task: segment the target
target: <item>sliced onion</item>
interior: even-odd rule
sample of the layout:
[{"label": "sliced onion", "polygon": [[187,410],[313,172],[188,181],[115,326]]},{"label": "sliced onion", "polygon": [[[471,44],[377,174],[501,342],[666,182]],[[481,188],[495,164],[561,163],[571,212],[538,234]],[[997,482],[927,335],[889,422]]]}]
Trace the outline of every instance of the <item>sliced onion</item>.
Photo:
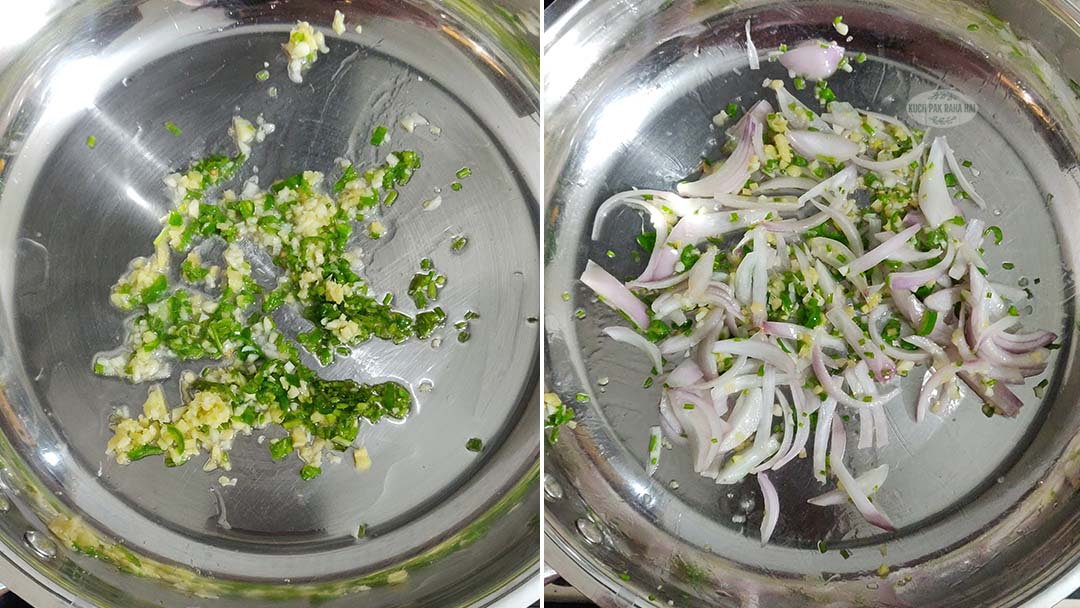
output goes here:
[{"label": "sliced onion", "polygon": [[961,291],[961,287],[953,287],[938,290],[926,297],[923,301],[927,308],[940,312],[944,312],[951,311],[956,303],[960,301]]},{"label": "sliced onion", "polygon": [[945,363],[932,373],[924,383],[920,392],[916,407],[916,421],[920,422],[924,419],[929,408],[932,395],[945,384],[955,379],[959,372],[977,373],[987,370],[987,365],[981,361],[963,363],[959,366],[951,363]]},{"label": "sliced onion", "polygon": [[712,278],[714,265],[718,250],[714,247],[709,247],[707,251],[701,255],[689,272],[689,276],[687,292],[687,298],[693,301],[701,299],[705,294],[707,288]]},{"label": "sliced onion", "polygon": [[884,530],[892,532],[896,530],[892,522],[871,503],[854,478],[847,470],[843,462],[843,455],[846,438],[844,430],[839,418],[834,418],[832,422],[832,450],[830,454],[830,467],[858,510],[868,522]]},{"label": "sliced onion", "polygon": [[912,162],[922,157],[924,149],[924,143],[920,142],[907,152],[899,157],[893,159],[881,161],[871,160],[858,157],[853,158],[852,162],[859,167],[880,173],[885,173],[909,167]]},{"label": "sliced onion", "polygon": [[608,305],[622,312],[641,329],[647,328],[649,324],[649,316],[645,305],[618,280],[589,259],[580,280],[591,289]]},{"label": "sliced onion", "polygon": [[622,206],[629,206],[636,207],[648,213],[653,227],[659,235],[662,230],[666,234],[668,226],[667,219],[659,208],[642,198],[644,194],[638,191],[632,190],[618,193],[610,197],[599,206],[595,216],[591,239],[597,240],[607,217],[616,209]]},{"label": "sliced onion", "polygon": [[[772,466],[772,470],[778,470],[784,466],[800,454],[805,448],[809,439],[810,431],[809,417],[810,412],[806,410],[806,392],[802,387],[801,380],[791,383],[792,406],[796,416],[795,433],[792,443],[787,452],[780,457]],[[816,395],[812,398],[817,400]]]},{"label": "sliced onion", "polygon": [[960,163],[958,163],[953,150],[948,144],[945,138],[941,137],[943,151],[949,167],[956,179],[959,186],[980,209],[985,209],[986,205],[985,201],[975,190],[973,186],[961,169]]},{"label": "sliced onion", "polygon": [[769,255],[772,251],[766,240],[766,231],[756,227],[753,231],[754,253],[753,280],[751,292],[751,321],[755,327],[759,327],[767,318],[766,299],[769,281],[768,276],[768,261]]},{"label": "sliced onion", "polygon": [[759,425],[759,421],[763,416],[762,392],[757,387],[741,391],[730,416],[727,421],[730,426],[730,432],[719,445],[719,453],[724,453],[734,449],[753,436]]},{"label": "sliced onion", "polygon": [[888,419],[884,408],[873,408],[871,411],[874,419],[875,441],[878,449],[884,448],[889,444],[888,423]]},{"label": "sliced onion", "polygon": [[695,182],[680,182],[677,186],[678,194],[685,196],[714,196],[720,194],[728,194],[738,191],[746,182],[750,176],[749,164],[754,152],[753,138],[761,127],[760,123],[755,120],[747,120],[743,128],[735,149],[722,166],[706,176]]},{"label": "sliced onion", "polygon": [[655,473],[658,468],[660,458],[662,451],[662,431],[660,426],[654,426],[650,428],[650,439],[648,457],[646,465],[646,475],[650,477]]},{"label": "sliced onion", "polygon": [[766,442],[772,428],[773,410],[775,404],[776,372],[775,368],[766,364],[762,374],[761,401],[760,415],[755,435],[755,444],[759,445]]},{"label": "sliced onion", "polygon": [[805,219],[797,220],[775,221],[765,222],[760,225],[767,231],[775,233],[796,234],[802,233],[823,223],[829,219],[829,215],[825,213],[819,213]]},{"label": "sliced onion", "polygon": [[[639,280],[657,280],[672,276],[679,254],[671,245],[685,246],[697,244],[710,237],[716,238],[761,222],[768,216],[768,212],[756,211],[747,211],[740,213],[710,213],[686,216],[677,223],[668,236],[665,245],[657,244],[654,253],[659,252],[655,264],[650,258],[650,266]],[[638,284],[637,280],[628,284],[635,288]]]},{"label": "sliced onion", "polygon": [[794,438],[793,428],[794,424],[792,416],[793,411],[786,398],[778,386],[775,394],[777,402],[779,401],[783,419],[783,427],[780,447],[772,457],[751,471],[756,474],[766,470],[772,469],[780,459],[788,453]]},{"label": "sliced onion", "polygon": [[873,446],[874,430],[874,421],[872,415],[872,410],[863,409],[858,411],[860,428],[859,429],[859,435],[857,447],[860,449],[866,449]]},{"label": "sliced onion", "polygon": [[880,333],[878,325],[882,318],[887,315],[887,310],[884,306],[880,306],[872,311],[870,317],[868,325],[869,333],[872,340],[886,355],[895,360],[908,361],[919,363],[924,363],[930,358],[925,354],[901,349],[886,343]]},{"label": "sliced onion", "polygon": [[1019,334],[1002,333],[994,336],[994,343],[1001,349],[1006,352],[1022,354],[1031,352],[1037,349],[1047,346],[1055,341],[1057,337],[1056,333],[1045,331],[1033,332],[1035,333]]},{"label": "sliced onion", "polygon": [[727,485],[739,482],[757,466],[772,455],[779,447],[779,442],[775,437],[771,437],[764,447],[752,447],[731,457],[728,462],[719,472],[716,478],[716,483]]},{"label": "sliced onion", "polygon": [[850,263],[846,268],[840,268],[841,274],[846,276],[850,273],[860,274],[869,270],[883,262],[900,249],[920,230],[920,226],[911,226],[887,240],[883,243]]},{"label": "sliced onion", "polygon": [[680,423],[672,411],[668,397],[667,391],[663,391],[658,406],[661,419],[661,428],[671,441],[680,445],[685,445],[687,442],[685,431]]},{"label": "sliced onion", "polygon": [[719,324],[704,335],[703,339],[696,347],[695,359],[706,380],[711,380],[718,377],[717,367],[717,363],[711,349],[712,344],[719,339],[719,335],[722,330],[721,324]]},{"label": "sliced onion", "polygon": [[867,340],[865,335],[856,323],[843,310],[834,306],[825,314],[833,326],[837,328],[849,345],[860,357],[874,373],[879,382],[889,382],[895,377],[896,371],[895,363],[888,357],[876,343],[871,340]]},{"label": "sliced onion", "polygon": [[769,180],[759,184],[753,192],[759,193],[793,191],[805,191],[810,189],[817,185],[818,181],[805,177],[797,177],[781,176]]},{"label": "sliced onion", "polygon": [[806,202],[823,195],[827,192],[834,191],[844,195],[854,190],[857,177],[857,171],[855,166],[849,166],[830,177],[824,180],[798,198],[800,202]]},{"label": "sliced onion", "polygon": [[701,473],[710,465],[717,455],[718,442],[724,437],[725,432],[722,421],[716,413],[711,401],[708,397],[695,392],[682,389],[671,389],[668,396],[672,412],[679,421],[687,435],[693,459],[695,472]]},{"label": "sliced onion", "polygon": [[776,89],[778,108],[792,129],[804,129],[812,127],[824,132],[831,131],[830,126],[819,116],[795,97],[785,88],[785,87],[781,86]]},{"label": "sliced onion", "polygon": [[814,476],[821,484],[826,482],[826,459],[829,436],[829,431],[836,407],[836,401],[830,397],[820,404],[814,438],[812,463]]},{"label": "sliced onion", "polygon": [[643,336],[628,328],[622,327],[607,327],[602,330],[602,332],[618,342],[626,343],[634,346],[640,349],[649,356],[654,368],[659,372],[663,370],[663,363],[661,354],[659,348]]},{"label": "sliced onion", "polygon": [[778,347],[772,344],[757,340],[729,339],[715,342],[712,349],[714,353],[722,353],[734,355],[743,355],[769,363],[791,375],[795,372],[795,362],[791,357]]},{"label": "sliced onion", "polygon": [[943,138],[939,137],[932,142],[925,169],[920,180],[918,199],[920,209],[930,226],[936,229],[946,222],[959,215],[950,195],[945,180],[945,169],[946,163],[943,150]]},{"label": "sliced onion", "polygon": [[828,132],[801,130],[791,130],[786,134],[793,148],[801,155],[810,159],[827,159],[834,163],[850,160],[859,153],[859,145],[845,137]]},{"label": "sliced onion", "polygon": [[673,388],[680,388],[692,385],[700,380],[703,376],[701,370],[693,360],[688,359],[681,362],[667,377],[665,384]]},{"label": "sliced onion", "polygon": [[1006,417],[1016,417],[1024,403],[1007,387],[999,383],[989,388],[978,374],[962,372],[959,376],[984,402],[994,407],[997,412]]},{"label": "sliced onion", "polygon": [[760,62],[758,52],[752,40],[750,31],[751,23],[749,19],[746,20],[745,27],[746,44],[749,66],[751,70],[758,70],[760,67]]},{"label": "sliced onion", "polygon": [[[816,203],[813,204],[821,211],[829,214],[831,218],[848,240],[848,245],[855,254],[861,256],[864,252],[862,237],[860,233],[850,217],[844,212],[845,198],[836,196],[833,191],[826,191],[823,195],[829,202],[829,207],[824,207]],[[845,194],[841,190],[840,194]]]},{"label": "sliced onion", "polygon": [[869,401],[855,399],[841,390],[835,383],[835,379],[831,377],[825,365],[824,357],[821,352],[820,346],[814,345],[813,350],[812,369],[828,395],[839,403],[853,408],[864,408],[881,407],[899,395],[900,389],[896,388]]},{"label": "sliced onion", "polygon": [[823,349],[839,351],[846,351],[843,341],[829,334],[816,332],[803,326],[792,323],[769,321],[762,324],[762,331],[771,336],[793,340],[799,340],[805,338],[811,338],[820,344]]},{"label": "sliced onion", "polygon": [[950,244],[947,248],[944,256],[940,262],[928,268],[922,270],[906,272],[893,272],[888,275],[888,282],[891,289],[896,290],[913,290],[924,285],[935,282],[946,275],[955,255],[955,248]]},{"label": "sliced onion", "polygon": [[821,115],[823,119],[832,124],[847,130],[855,130],[861,127],[863,120],[857,110],[850,103],[833,101],[828,104],[829,113]]},{"label": "sliced onion", "polygon": [[836,72],[844,55],[845,49],[833,42],[826,43],[818,40],[811,40],[802,43],[784,53],[779,60],[792,74],[814,81],[826,80]]},{"label": "sliced onion", "polygon": [[756,474],[762,492],[764,504],[764,511],[763,520],[761,524],[761,545],[765,546],[769,541],[778,521],[780,507],[778,494],[775,488],[765,472]]},{"label": "sliced onion", "polygon": [[[854,478],[860,491],[869,496],[874,494],[886,481],[889,470],[888,464],[883,464]],[[836,489],[810,499],[806,502],[816,506],[839,506],[848,503],[849,499],[848,495],[843,489]]]}]

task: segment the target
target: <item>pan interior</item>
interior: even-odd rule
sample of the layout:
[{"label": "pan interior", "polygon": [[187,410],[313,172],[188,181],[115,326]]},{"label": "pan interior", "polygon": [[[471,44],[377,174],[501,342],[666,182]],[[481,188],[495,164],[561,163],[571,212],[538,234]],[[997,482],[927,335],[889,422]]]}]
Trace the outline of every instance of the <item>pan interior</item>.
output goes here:
[{"label": "pan interior", "polygon": [[[349,30],[337,37],[327,31],[330,50],[306,73],[302,86],[288,81],[281,46],[296,18],[329,26],[334,8],[324,4],[224,2],[190,11],[164,1],[112,4],[64,42],[61,28],[46,34],[49,53],[10,113],[19,115],[8,150],[0,215],[2,378],[9,389],[8,438],[25,463],[63,506],[127,546],[210,577],[272,582],[331,581],[392,567],[460,532],[525,478],[537,459],[533,417],[538,359],[538,237],[535,196],[538,122],[533,91],[503,62],[470,38],[459,19],[422,2],[349,8]],[[135,256],[147,255],[171,205],[161,178],[199,156],[234,151],[226,131],[234,114],[253,120],[260,114],[278,127],[229,185],[235,189],[257,172],[262,186],[306,169],[324,171],[331,183],[341,172],[334,160],[345,156],[363,167],[380,163],[391,149],[416,149],[424,164],[383,218],[391,238],[362,242],[367,277],[374,291],[399,293],[398,304],[412,311],[405,290],[424,256],[449,278],[439,302],[450,317],[437,348],[430,339],[398,345],[372,340],[325,368],[306,358],[324,377],[371,382],[393,379],[410,388],[415,406],[405,421],[362,426],[358,443],[367,446],[374,467],[359,474],[348,458],[310,482],[301,481],[296,457],[276,463],[255,436],[238,439],[231,456],[236,487],[219,487],[219,471],[204,473],[194,460],[180,469],[165,469],[157,458],[118,467],[104,452],[111,413],[121,405],[138,412],[148,387],[94,376],[91,357],[121,344],[124,317],[109,304],[109,288]],[[508,557],[504,570],[520,570],[535,562],[504,539],[489,555]],[[417,111],[440,128],[405,132],[398,120]],[[478,312],[468,343],[459,342],[454,325],[468,310]],[[367,142],[376,124],[389,126],[392,145],[375,148]],[[172,405],[180,401],[176,372],[206,365],[176,366],[164,389]],[[296,311],[283,310],[277,320],[288,336],[299,328]],[[448,188],[463,165],[473,171],[459,192]],[[441,191],[443,205],[429,212],[420,205]],[[469,237],[464,251],[452,252],[451,241],[460,234]],[[485,443],[480,455],[464,447],[475,436]],[[271,76],[266,82],[255,78],[266,62]],[[183,130],[176,136],[162,125],[168,120]]]},{"label": "pan interior", "polygon": [[[1000,42],[990,50],[962,34],[970,21],[989,27],[984,15],[966,9],[944,22],[932,3],[806,3],[738,3],[715,16],[642,11],[640,26],[612,27],[612,36],[625,35],[625,47],[605,56],[603,35],[589,37],[574,29],[597,14],[582,10],[552,44],[598,56],[577,81],[549,79],[548,117],[549,157],[559,159],[549,173],[549,229],[555,235],[547,268],[548,383],[570,404],[579,390],[592,396],[588,403],[575,403],[579,424],[565,444],[548,451],[552,481],[581,490],[575,500],[549,502],[550,535],[596,577],[627,573],[642,595],[656,592],[657,583],[727,607],[748,592],[768,606],[806,605],[807,595],[843,601],[885,601],[884,587],[919,606],[947,603],[949,574],[919,569],[995,526],[1040,486],[1076,429],[1061,422],[1073,419],[1074,293],[1076,190],[1076,157],[1070,138],[1074,110],[1042,96],[1043,84],[1017,71],[1036,51]],[[750,18],[755,43],[761,52],[812,37],[837,39],[831,17],[842,14],[854,37],[847,48],[868,53],[868,61],[828,81],[840,100],[921,126],[908,115],[908,103],[936,90],[957,91],[977,104],[977,114],[957,126],[933,128],[980,172],[974,183],[990,204],[986,211],[964,206],[964,211],[1004,230],[1003,243],[985,247],[992,279],[1031,290],[1024,327],[1055,330],[1063,339],[1046,373],[1017,388],[1026,405],[1017,419],[985,418],[976,396],[967,397],[954,415],[914,423],[914,403],[924,376],[921,371],[903,380],[903,397],[889,406],[891,443],[883,450],[848,450],[849,465],[861,472],[887,462],[891,473],[874,501],[900,528],[889,535],[864,522],[853,508],[817,508],[804,501],[826,490],[812,479],[809,458],[796,460],[772,477],[780,492],[781,517],[768,547],[759,546],[762,499],[755,480],[721,487],[695,474],[686,447],[663,450],[660,468],[651,479],[643,474],[651,426],[657,425],[661,381],[643,389],[651,368],[642,352],[601,336],[602,327],[627,324],[575,279],[591,258],[620,278],[639,275],[648,257],[629,255],[648,220],[629,207],[608,217],[597,240],[590,239],[596,207],[612,194],[633,188],[669,189],[695,171],[701,157],[721,158],[726,135],[710,121],[732,101],[745,109],[760,99],[776,100],[762,80],[788,77],[780,63],[764,61],[760,71],[750,71],[741,41],[743,24]],[[593,547],[579,525],[586,504],[609,540]],[[853,584],[830,596],[819,581],[832,577]],[[872,573],[884,564],[901,573],[881,582]],[[990,557],[967,547],[962,552],[982,566]],[[810,87],[797,96],[817,108]],[[645,564],[626,557],[626,552],[646,555]],[[1048,523],[1039,533],[1052,537],[1058,531]],[[1046,379],[1045,394],[1033,386]]]}]

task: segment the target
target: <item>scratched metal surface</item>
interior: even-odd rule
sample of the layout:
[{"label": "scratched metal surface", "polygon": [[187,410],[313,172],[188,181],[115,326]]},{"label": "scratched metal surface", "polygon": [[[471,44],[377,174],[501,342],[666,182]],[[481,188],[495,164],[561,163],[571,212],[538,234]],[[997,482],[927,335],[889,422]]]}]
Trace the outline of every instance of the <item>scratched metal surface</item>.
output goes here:
[{"label": "scratched metal surface", "polygon": [[[1077,187],[1078,103],[1060,69],[1076,75],[1076,9],[1064,2],[994,2],[994,10],[1014,20],[1034,45],[1014,39],[984,16],[988,4],[921,0],[853,2],[654,2],[582,3],[560,8],[545,40],[546,231],[545,302],[547,385],[577,410],[577,426],[546,452],[546,560],[601,606],[648,605],[649,595],[684,606],[985,606],[1048,605],[1080,587],[1080,475],[1074,297],[1079,200]],[[684,447],[664,451],[659,471],[651,478],[643,473],[650,426],[656,425],[660,383],[643,390],[650,365],[639,351],[601,337],[600,329],[623,321],[576,280],[589,258],[599,260],[617,276],[635,276],[642,268],[625,253],[608,260],[605,251],[629,252],[643,220],[631,209],[608,218],[598,241],[589,239],[596,207],[611,194],[634,187],[668,189],[694,171],[702,154],[716,159],[723,137],[709,120],[731,100],[745,107],[764,96],[762,80],[786,76],[779,63],[748,71],[742,25],[751,18],[755,43],[761,52],[814,36],[837,39],[831,20],[842,14],[853,37],[847,48],[870,56],[854,73],[829,79],[839,98],[870,110],[905,116],[907,101],[936,88],[957,89],[979,104],[974,120],[941,133],[981,172],[975,183],[992,207],[980,216],[1004,229],[1007,241],[987,248],[987,260],[999,281],[1028,286],[1035,295],[1024,324],[1051,329],[1064,337],[1045,376],[1050,386],[1041,400],[1032,391],[1040,377],[1017,389],[1026,404],[1018,419],[984,418],[976,398],[968,397],[954,415],[914,424],[913,403],[923,376],[915,373],[903,381],[904,398],[889,409],[891,443],[886,449],[851,452],[851,464],[858,472],[888,462],[890,478],[874,500],[900,527],[891,535],[867,525],[854,509],[805,507],[805,500],[821,491],[803,459],[777,473],[782,516],[768,547],[758,545],[762,498],[753,479],[728,488],[695,475]],[[592,396],[587,404],[573,399],[579,391]],[[883,564],[892,571],[883,579],[875,571]]]},{"label": "scratched metal surface", "polygon": [[[0,578],[40,605],[70,600],[104,605],[201,605],[193,594],[220,596],[237,605],[307,605],[312,597],[343,606],[359,600],[339,597],[368,585],[363,605],[491,605],[538,573],[537,437],[539,340],[538,122],[535,9],[525,2],[508,2],[500,14],[487,2],[149,1],[0,3],[0,17],[28,28],[4,44],[0,68],[3,189],[0,198],[0,414],[3,424],[3,502]],[[428,255],[449,281],[439,302],[455,322],[468,310],[479,311],[470,343],[460,344],[451,325],[441,332],[441,348],[426,342],[364,344],[319,373],[369,382],[392,378],[411,388],[416,406],[404,422],[363,426],[357,443],[367,446],[375,466],[361,475],[346,460],[309,483],[298,478],[299,461],[274,462],[255,436],[238,440],[232,455],[237,486],[223,488],[197,464],[166,470],[156,458],[120,467],[104,454],[110,412],[124,404],[136,412],[148,389],[94,376],[90,358],[122,340],[123,316],[108,303],[109,288],[134,256],[146,255],[170,205],[160,178],[196,156],[232,149],[225,129],[234,113],[253,119],[259,112],[278,127],[236,179],[238,184],[257,168],[263,184],[308,168],[336,176],[335,158],[345,156],[363,165],[383,160],[366,141],[375,124],[391,125],[392,143],[420,151],[424,165],[385,216],[390,238],[362,243],[368,280],[376,291],[403,294],[420,258]],[[73,514],[146,560],[162,564],[161,576],[181,586],[128,575],[65,549],[44,560],[22,536],[56,513]],[[280,46],[295,19],[308,19],[327,33],[330,49],[297,86],[288,80]],[[396,123],[415,110],[443,129],[437,137],[422,127],[410,135]],[[349,29],[339,37],[328,29],[336,7],[346,12]],[[447,188],[463,164],[474,170],[459,193]],[[408,568],[407,582],[387,588],[385,573]],[[468,234],[469,246],[457,255],[449,249],[452,235]],[[442,188],[443,204],[430,212],[419,205]],[[471,436],[485,440],[480,456],[463,447]],[[287,332],[297,328],[295,312],[279,317]],[[180,401],[176,381],[164,383],[171,403]],[[264,83],[254,78],[266,60],[272,77]],[[166,119],[183,128],[178,138],[162,127]],[[353,537],[360,523],[368,525],[364,540]],[[430,393],[416,390],[422,381],[434,384]]]}]

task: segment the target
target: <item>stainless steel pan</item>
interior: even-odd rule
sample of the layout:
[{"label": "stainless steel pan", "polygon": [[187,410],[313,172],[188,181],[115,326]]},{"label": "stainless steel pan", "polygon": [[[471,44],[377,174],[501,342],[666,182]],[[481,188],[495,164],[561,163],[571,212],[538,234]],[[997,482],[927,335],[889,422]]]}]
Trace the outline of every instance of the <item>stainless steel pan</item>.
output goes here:
[{"label": "stainless steel pan", "polygon": [[[803,607],[808,606],[1046,606],[1080,587],[1080,375],[1076,370],[1074,273],[1080,255],[1079,118],[1075,83],[1080,77],[1080,9],[1065,1],[965,2],[946,0],[793,1],[641,1],[562,4],[548,23],[544,56],[547,388],[577,409],[577,424],[546,452],[546,560],[602,606],[634,605]],[[1063,334],[1041,400],[1030,385],[1019,391],[1027,403],[1019,419],[984,418],[977,403],[968,399],[954,416],[917,425],[905,407],[889,410],[895,441],[881,453],[861,452],[854,464],[861,470],[886,461],[893,470],[877,503],[898,522],[899,532],[887,535],[870,527],[852,510],[801,506],[818,491],[805,462],[785,468],[780,477],[781,519],[769,546],[758,545],[761,499],[754,483],[724,488],[695,476],[683,449],[665,450],[660,470],[651,478],[644,475],[649,426],[656,424],[659,387],[641,389],[650,365],[635,351],[600,338],[599,329],[620,320],[575,281],[588,258],[631,248],[642,220],[630,211],[610,219],[599,242],[589,240],[596,206],[611,194],[632,187],[671,188],[721,143],[709,120],[732,99],[747,105],[762,96],[762,79],[784,75],[777,63],[750,73],[743,44],[743,23],[752,18],[756,46],[765,50],[813,36],[835,38],[831,20],[841,14],[853,37],[847,47],[871,57],[854,74],[829,81],[840,97],[860,107],[906,116],[906,104],[921,93],[941,89],[960,91],[979,106],[968,122],[940,130],[982,172],[977,184],[993,202],[986,219],[1001,226],[1009,241],[988,251],[994,268],[1009,260],[1017,268],[1004,276],[1034,291],[1033,322]],[[627,254],[615,258],[616,274],[634,275],[638,269]],[[904,388],[910,405],[921,378],[911,377]],[[587,404],[573,400],[578,391],[593,397]]]},{"label": "stainless steel pan", "polygon": [[[0,2],[0,18],[7,32],[0,43],[0,455],[0,579],[38,606],[310,606],[486,606],[540,592],[528,582],[538,577],[538,253],[538,14],[529,2],[472,0],[355,2],[230,0],[39,0]],[[148,460],[120,468],[104,454],[110,411],[123,404],[138,409],[147,389],[93,376],[90,356],[122,339],[122,316],[108,305],[109,287],[133,256],[144,255],[169,205],[160,177],[195,157],[225,149],[230,117],[261,113],[279,129],[252,157],[266,183],[308,167],[333,172],[335,157],[377,161],[367,139],[375,124],[392,125],[394,139],[419,149],[425,165],[387,216],[394,238],[365,246],[370,281],[382,289],[403,292],[418,258],[431,254],[448,279],[446,309],[479,311],[469,344],[459,344],[450,331],[439,350],[424,342],[364,345],[322,373],[362,380],[394,378],[412,387],[418,406],[404,423],[365,427],[361,434],[375,467],[363,475],[342,464],[305,484],[292,466],[278,466],[252,437],[233,451],[235,487],[222,488],[196,465],[170,470]],[[330,48],[298,87],[287,79],[280,46],[297,19],[309,20],[328,34]],[[118,567],[74,552],[51,536],[46,527],[56,516],[80,517],[88,532],[132,552]],[[419,207],[464,164],[474,171],[464,188],[430,213]],[[396,122],[415,109],[443,128],[439,138],[405,134]],[[450,255],[449,239],[462,231],[471,237],[465,254]],[[329,32],[335,8],[345,12],[349,29],[339,37]],[[487,447],[479,457],[463,448],[470,437],[482,437]],[[184,130],[177,138],[161,126],[168,119]],[[269,61],[271,80],[254,78]],[[367,523],[367,538],[354,539],[360,523]],[[416,390],[424,380],[434,383],[431,393]]]}]

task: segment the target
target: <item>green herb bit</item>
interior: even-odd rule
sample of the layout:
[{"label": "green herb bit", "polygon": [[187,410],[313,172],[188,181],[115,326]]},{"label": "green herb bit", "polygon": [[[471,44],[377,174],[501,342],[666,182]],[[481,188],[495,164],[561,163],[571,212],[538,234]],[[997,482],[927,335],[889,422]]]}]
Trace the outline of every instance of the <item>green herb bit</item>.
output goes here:
[{"label": "green herb bit", "polygon": [[654,383],[654,379],[650,375],[643,383],[643,387],[644,389],[648,389],[652,387]]},{"label": "green herb bit", "polygon": [[483,443],[481,439],[475,437],[471,438],[467,441],[465,446],[467,450],[471,452],[478,453],[482,451],[483,447]]},{"label": "green herb bit", "polygon": [[263,69],[256,73],[256,80],[260,82],[266,82],[270,77],[270,73],[267,69]]},{"label": "green herb bit", "polygon": [[577,393],[575,397],[575,399],[579,402],[585,403],[590,401],[590,399],[588,395],[584,393]]},{"label": "green herb bit", "polygon": [[464,343],[468,342],[471,338],[471,333],[467,331],[460,331],[457,336],[458,343]]},{"label": "green herb bit", "polygon": [[367,524],[359,524],[357,532],[357,537],[358,539],[366,537]]},{"label": "green herb bit", "polygon": [[656,242],[656,232],[645,232],[642,234],[637,236],[636,240],[639,246],[645,251],[650,252],[654,249]]},{"label": "green herb bit", "polygon": [[993,224],[984,230],[983,236],[990,234],[992,234],[996,245],[1000,245],[1003,240],[1003,232],[1001,228]]},{"label": "green herb bit", "polygon": [[806,81],[802,76],[798,76],[793,79],[794,88],[797,90],[804,90],[806,87]]},{"label": "green herb bit", "polygon": [[171,133],[175,136],[179,136],[182,135],[182,130],[175,124],[171,121],[166,121],[163,126]]},{"label": "green herb bit", "polygon": [[335,194],[343,191],[348,183],[357,180],[359,176],[353,164],[350,163],[344,170],[342,175],[334,185],[333,190]]},{"label": "green herb bit", "polygon": [[569,301],[571,298],[571,294],[568,292],[563,292],[561,295],[562,300],[565,301]]},{"label": "green herb bit", "polygon": [[450,187],[452,191],[458,191],[462,190],[462,184],[456,181],[451,183]]},{"label": "green herb bit", "polygon": [[977,23],[972,23],[967,25],[967,29],[970,31],[977,31],[981,28],[980,27]]},{"label": "green herb bit", "polygon": [[857,64],[861,64],[867,61],[867,56],[865,52],[860,52],[856,57],[855,61]]},{"label": "green herb bit", "polygon": [[133,462],[140,460],[149,456],[163,454],[163,450],[159,446],[149,444],[134,448],[127,453],[128,458]]},{"label": "green herb bit", "polygon": [[446,313],[439,307],[435,307],[434,309],[418,313],[415,318],[415,333],[418,338],[422,339],[426,339],[432,335],[435,330],[445,325],[446,319]]},{"label": "green herb bit", "polygon": [[377,125],[373,131],[370,140],[370,144],[374,146],[379,146],[383,144],[386,139],[388,132],[388,128],[382,125]]},{"label": "green herb bit", "polygon": [[472,175],[471,169],[468,167],[463,167],[457,171],[455,175],[459,179],[464,179]]},{"label": "green herb bit", "polygon": [[549,443],[553,444],[557,443],[561,427],[573,421],[575,415],[573,409],[566,407],[554,393],[548,393],[544,395],[545,409],[547,413],[545,420],[545,428],[548,432],[548,439]]},{"label": "green herb bit", "polygon": [[269,444],[269,451],[273,460],[279,460],[285,457],[293,451],[293,443],[290,436],[287,436],[280,439],[272,440]]},{"label": "green herb bit", "polygon": [[96,146],[96,137],[92,135],[91,135],[87,137],[86,144],[89,149],[94,149]]},{"label": "green herb bit", "polygon": [[305,465],[301,470],[300,475],[303,480],[307,481],[319,476],[322,472],[321,468],[316,466],[310,465]]},{"label": "green herb bit", "polygon": [[825,541],[821,540],[819,540],[817,544],[817,548],[820,553],[824,554],[828,551],[828,547]]},{"label": "green herb bit", "polygon": [[468,243],[468,238],[463,235],[453,238],[451,243],[451,247],[452,251],[459,252],[465,248]]}]

